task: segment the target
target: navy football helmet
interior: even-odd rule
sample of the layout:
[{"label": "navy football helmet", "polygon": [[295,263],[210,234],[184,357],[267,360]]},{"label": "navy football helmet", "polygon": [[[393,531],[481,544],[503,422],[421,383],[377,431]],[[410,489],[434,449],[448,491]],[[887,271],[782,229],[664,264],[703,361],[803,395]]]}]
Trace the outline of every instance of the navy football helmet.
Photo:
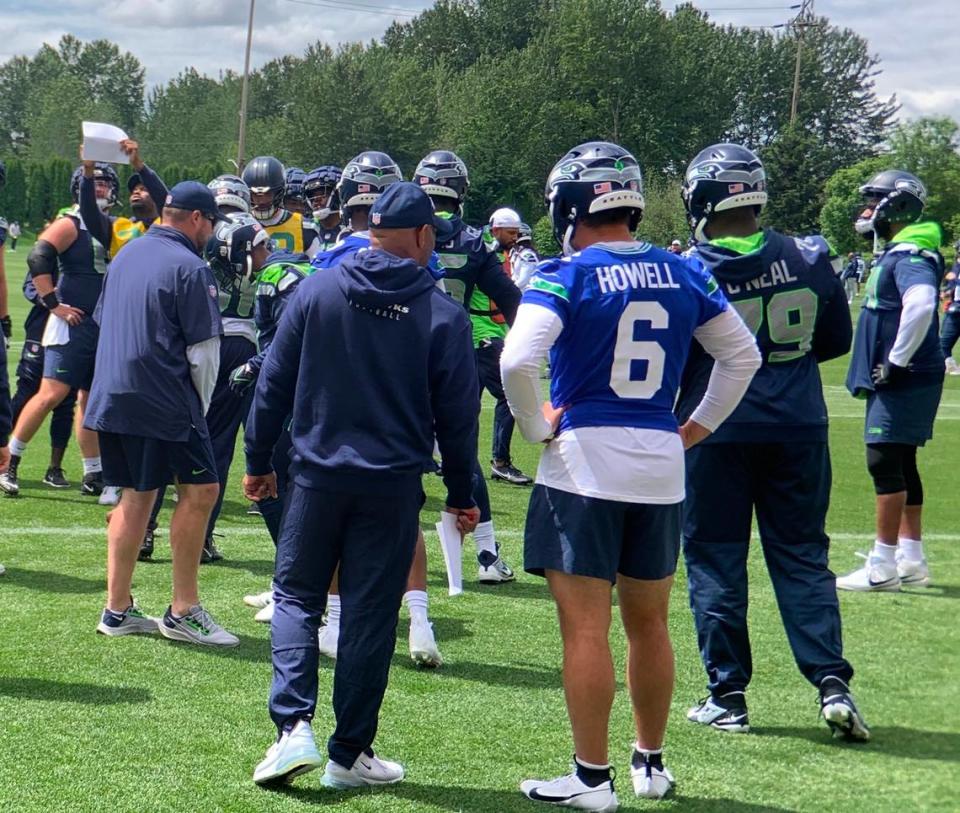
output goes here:
[{"label": "navy football helmet", "polygon": [[276,158],[272,156],[260,156],[252,159],[245,167],[242,174],[242,179],[248,186],[252,195],[270,194],[270,203],[265,207],[259,207],[252,205],[251,210],[253,215],[260,220],[265,220],[273,216],[281,206],[285,192],[286,182],[286,174],[283,164]]},{"label": "navy football helmet", "polygon": [[241,212],[229,215],[229,221],[218,222],[204,249],[204,257],[210,266],[221,287],[228,287],[234,283],[245,278],[250,279],[254,276],[252,252],[255,247],[269,243],[269,232],[250,214]]},{"label": "navy football helmet", "polygon": [[288,167],[285,172],[285,190],[284,197],[293,198],[302,202],[304,200],[303,193],[303,186],[306,175],[305,171],[298,167]]},{"label": "navy football helmet", "polygon": [[341,178],[342,172],[340,168],[332,165],[323,165],[312,170],[306,174],[303,184],[303,193],[308,207],[313,213],[315,219],[319,221],[325,220],[334,210],[333,194]]},{"label": "navy football helmet", "polygon": [[355,208],[370,207],[390,184],[403,180],[400,169],[390,156],[383,152],[375,151],[365,151],[356,156],[344,167],[341,178],[336,188],[336,202],[340,209],[342,221],[349,223],[351,211]]},{"label": "navy football helmet", "polygon": [[892,169],[882,171],[858,189],[868,205],[855,221],[855,228],[858,233],[869,239],[875,234],[883,239],[890,239],[891,225],[912,223],[918,221],[925,207],[927,196],[926,190],[922,182],[911,173],[901,170]]},{"label": "navy football helmet", "polygon": [[208,187],[213,193],[218,208],[228,207],[248,214],[251,210],[251,197],[250,190],[246,183],[238,176],[229,174],[223,174],[209,182]]},{"label": "navy football helmet", "polygon": [[632,210],[629,227],[633,232],[641,220],[645,204],[640,167],[634,156],[622,147],[613,143],[596,141],[582,144],[572,149],[557,162],[547,179],[545,190],[545,202],[552,222],[554,235],[567,255],[573,251],[572,242],[577,220],[585,215],[620,208]]},{"label": "navy football helmet", "polygon": [[423,158],[416,167],[413,182],[417,184],[431,197],[444,197],[453,199],[461,205],[469,187],[468,171],[466,165],[454,152],[446,150],[435,150]]},{"label": "navy football helmet", "polygon": [[712,213],[748,206],[757,207],[757,211],[767,203],[766,176],[762,163],[755,153],[739,144],[720,143],[704,148],[688,165],[681,193],[692,231],[698,240],[704,239],[703,231]]},{"label": "navy football helmet", "polygon": [[[120,186],[118,175],[111,164],[103,162],[95,162],[94,171],[94,180],[106,182],[110,185],[107,198],[97,198],[97,205],[102,209],[107,209],[116,204],[119,198]],[[79,194],[80,182],[83,175],[83,165],[75,169],[71,177],[70,189],[72,198],[75,204],[79,202]]]}]

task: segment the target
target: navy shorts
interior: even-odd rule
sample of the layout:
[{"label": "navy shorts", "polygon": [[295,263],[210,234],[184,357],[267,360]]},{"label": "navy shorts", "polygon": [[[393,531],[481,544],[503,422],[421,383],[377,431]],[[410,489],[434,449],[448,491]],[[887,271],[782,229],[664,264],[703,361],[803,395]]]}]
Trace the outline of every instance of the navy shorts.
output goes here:
[{"label": "navy shorts", "polygon": [[189,439],[184,442],[169,441],[140,436],[99,431],[99,438],[104,484],[143,492],[157,489],[175,481],[184,484],[206,484],[219,482],[210,436],[200,434],[195,428],[191,428]]},{"label": "navy shorts", "polygon": [[662,505],[628,503],[583,496],[538,484],[532,490],[525,529],[524,568],[528,573],[543,576],[546,569],[570,574],[605,579],[615,584],[618,574],[640,580],[660,580],[676,571],[681,535],[681,503]]},{"label": "navy shorts", "polygon": [[896,443],[922,447],[933,435],[933,427],[942,392],[943,382],[939,382],[900,389],[881,389],[870,394],[867,400],[864,441],[868,444]]},{"label": "navy shorts", "polygon": [[99,332],[99,327],[91,316],[85,316],[80,323],[69,327],[69,341],[62,345],[53,345],[45,347],[43,377],[57,380],[77,389],[89,391],[92,384]]}]

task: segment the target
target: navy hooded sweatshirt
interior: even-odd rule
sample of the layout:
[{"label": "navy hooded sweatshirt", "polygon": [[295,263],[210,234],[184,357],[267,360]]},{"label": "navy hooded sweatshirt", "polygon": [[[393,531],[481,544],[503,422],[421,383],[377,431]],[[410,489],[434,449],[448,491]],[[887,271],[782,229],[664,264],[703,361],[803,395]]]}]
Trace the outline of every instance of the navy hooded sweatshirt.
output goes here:
[{"label": "navy hooded sweatshirt", "polygon": [[300,486],[353,494],[395,494],[421,490],[421,474],[434,468],[432,456],[435,435],[443,458],[443,478],[448,491],[447,505],[458,508],[472,507],[471,476],[476,455],[479,398],[470,324],[464,309],[437,288],[431,274],[409,259],[402,259],[376,248],[346,259],[334,267],[303,280],[286,310],[260,374],[245,434],[247,473],[259,476],[271,472],[271,454],[286,417],[292,414],[292,477]]}]

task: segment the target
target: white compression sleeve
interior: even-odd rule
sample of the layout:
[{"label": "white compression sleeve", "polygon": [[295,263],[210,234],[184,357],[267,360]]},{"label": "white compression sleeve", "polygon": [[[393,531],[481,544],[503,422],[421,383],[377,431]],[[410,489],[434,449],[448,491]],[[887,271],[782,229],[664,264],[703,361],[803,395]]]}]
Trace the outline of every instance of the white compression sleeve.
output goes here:
[{"label": "white compression sleeve", "polygon": [[192,382],[200,398],[204,416],[208,410],[219,372],[220,355],[220,337],[216,336],[186,348],[187,359],[190,366],[190,374]]},{"label": "white compression sleeve", "polygon": [[552,430],[542,413],[539,380],[540,366],[563,329],[562,320],[548,308],[533,304],[520,304],[515,322],[507,336],[501,359],[501,377],[508,403],[524,438],[532,442],[540,442],[549,437]]},{"label": "white compression sleeve", "polygon": [[896,338],[888,356],[888,362],[905,368],[923,341],[933,318],[937,302],[937,291],[932,285],[916,284],[908,288],[901,297],[902,309]]},{"label": "white compression sleeve", "polygon": [[734,309],[730,308],[694,330],[694,337],[715,360],[706,391],[702,399],[689,418],[712,432],[730,415],[740,402],[762,361],[755,338]]}]

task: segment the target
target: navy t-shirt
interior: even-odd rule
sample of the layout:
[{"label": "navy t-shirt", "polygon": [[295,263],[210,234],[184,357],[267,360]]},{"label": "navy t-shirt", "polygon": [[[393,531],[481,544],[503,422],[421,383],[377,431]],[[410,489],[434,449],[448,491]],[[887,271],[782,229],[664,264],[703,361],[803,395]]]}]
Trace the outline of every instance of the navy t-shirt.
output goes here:
[{"label": "navy t-shirt", "polygon": [[84,425],[89,429],[185,442],[193,425],[202,436],[207,432],[200,399],[191,380],[186,348],[222,334],[215,279],[187,237],[171,227],[156,226],[124,248],[111,265],[94,318],[100,326],[95,374]]}]

